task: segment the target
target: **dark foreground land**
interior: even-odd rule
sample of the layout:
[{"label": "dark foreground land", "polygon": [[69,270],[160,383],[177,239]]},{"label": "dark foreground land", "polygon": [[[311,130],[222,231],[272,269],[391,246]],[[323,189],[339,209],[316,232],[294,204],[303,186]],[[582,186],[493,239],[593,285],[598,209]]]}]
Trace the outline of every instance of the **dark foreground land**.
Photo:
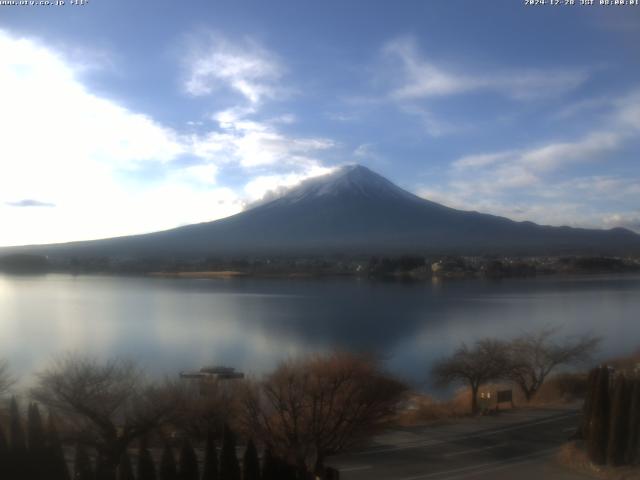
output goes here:
[{"label": "dark foreground land", "polygon": [[332,458],[329,463],[341,471],[341,480],[449,480],[459,479],[524,480],[576,480],[590,478],[582,474],[570,471],[556,463],[554,458],[559,448],[574,431],[579,419],[578,407],[571,409],[518,409],[505,411],[497,415],[463,420],[436,427],[412,427],[388,432],[375,438],[370,446],[360,451]]}]

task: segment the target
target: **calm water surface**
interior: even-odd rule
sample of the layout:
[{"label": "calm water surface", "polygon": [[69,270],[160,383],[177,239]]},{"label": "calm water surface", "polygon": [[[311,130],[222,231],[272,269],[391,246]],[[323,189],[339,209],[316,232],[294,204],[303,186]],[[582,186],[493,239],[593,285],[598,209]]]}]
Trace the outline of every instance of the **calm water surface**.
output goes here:
[{"label": "calm water surface", "polygon": [[498,282],[475,280],[441,283],[388,283],[354,279],[326,280],[251,279],[205,280],[56,275],[37,276],[0,276],[0,357],[10,360],[13,371],[23,377],[44,367],[51,358],[64,351],[85,352],[101,358],[120,355],[138,359],[146,369],[157,374],[173,374],[184,369],[196,369],[205,364],[228,364],[255,375],[269,370],[282,359],[305,353],[340,348],[374,351],[385,356],[388,368],[425,389],[428,369],[433,360],[452,351],[461,341],[471,341],[483,336],[511,336],[546,325],[561,326],[567,336],[590,331],[605,336],[601,356],[629,353],[640,346],[640,276],[593,276],[507,280]]}]

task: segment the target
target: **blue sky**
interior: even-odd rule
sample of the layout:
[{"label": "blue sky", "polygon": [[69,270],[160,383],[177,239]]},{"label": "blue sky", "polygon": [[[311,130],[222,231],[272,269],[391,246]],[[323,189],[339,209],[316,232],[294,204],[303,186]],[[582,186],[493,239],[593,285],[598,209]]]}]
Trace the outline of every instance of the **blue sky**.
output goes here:
[{"label": "blue sky", "polygon": [[223,217],[240,211],[266,194],[348,163],[363,163],[412,192],[447,205],[544,223],[607,228],[623,226],[640,232],[640,54],[640,6],[526,6],[520,1],[239,1],[91,0],[83,6],[0,5],[0,222],[0,245],[77,240],[145,232]]}]

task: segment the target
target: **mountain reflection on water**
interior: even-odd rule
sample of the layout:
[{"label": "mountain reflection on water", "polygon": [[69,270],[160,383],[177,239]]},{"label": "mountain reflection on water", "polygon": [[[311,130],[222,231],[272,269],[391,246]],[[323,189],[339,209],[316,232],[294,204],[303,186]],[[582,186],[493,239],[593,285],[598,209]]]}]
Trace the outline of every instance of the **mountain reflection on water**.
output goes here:
[{"label": "mountain reflection on water", "polygon": [[471,342],[483,336],[508,337],[543,326],[561,326],[565,336],[591,332],[605,336],[600,356],[604,357],[629,352],[640,346],[640,276],[589,276],[566,278],[557,277],[495,281],[472,280],[431,283],[382,282],[359,279],[226,279],[207,280],[57,275],[35,276],[0,276],[0,356],[10,360],[13,371],[23,377],[46,366],[54,356],[64,352],[83,352],[99,357],[124,356],[136,359],[151,373],[172,375],[207,364],[226,364],[256,375],[268,371],[281,360],[302,354],[339,348],[375,352],[383,357],[389,369],[425,389],[430,364],[437,358],[450,352],[461,342]]}]

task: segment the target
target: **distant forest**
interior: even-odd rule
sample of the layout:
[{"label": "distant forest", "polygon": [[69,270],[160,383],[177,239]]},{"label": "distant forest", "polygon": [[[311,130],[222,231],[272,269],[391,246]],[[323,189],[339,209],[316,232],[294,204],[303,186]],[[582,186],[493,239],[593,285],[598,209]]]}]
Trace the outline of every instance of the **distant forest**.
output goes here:
[{"label": "distant forest", "polygon": [[71,257],[49,258],[45,256],[32,254],[10,254],[0,257],[0,271],[21,274],[33,274],[54,272],[131,274],[138,275],[153,274],[169,276],[184,273],[231,272],[245,275],[268,276],[358,276],[378,278],[406,278],[421,279],[434,277],[453,278],[483,277],[492,278],[520,277],[552,274],[615,273],[640,271],[640,258],[627,257],[581,256],[548,257],[444,256],[401,255],[397,256],[353,256],[341,255],[296,257],[211,257],[196,259],[184,259],[153,257],[131,259],[102,257]]}]

